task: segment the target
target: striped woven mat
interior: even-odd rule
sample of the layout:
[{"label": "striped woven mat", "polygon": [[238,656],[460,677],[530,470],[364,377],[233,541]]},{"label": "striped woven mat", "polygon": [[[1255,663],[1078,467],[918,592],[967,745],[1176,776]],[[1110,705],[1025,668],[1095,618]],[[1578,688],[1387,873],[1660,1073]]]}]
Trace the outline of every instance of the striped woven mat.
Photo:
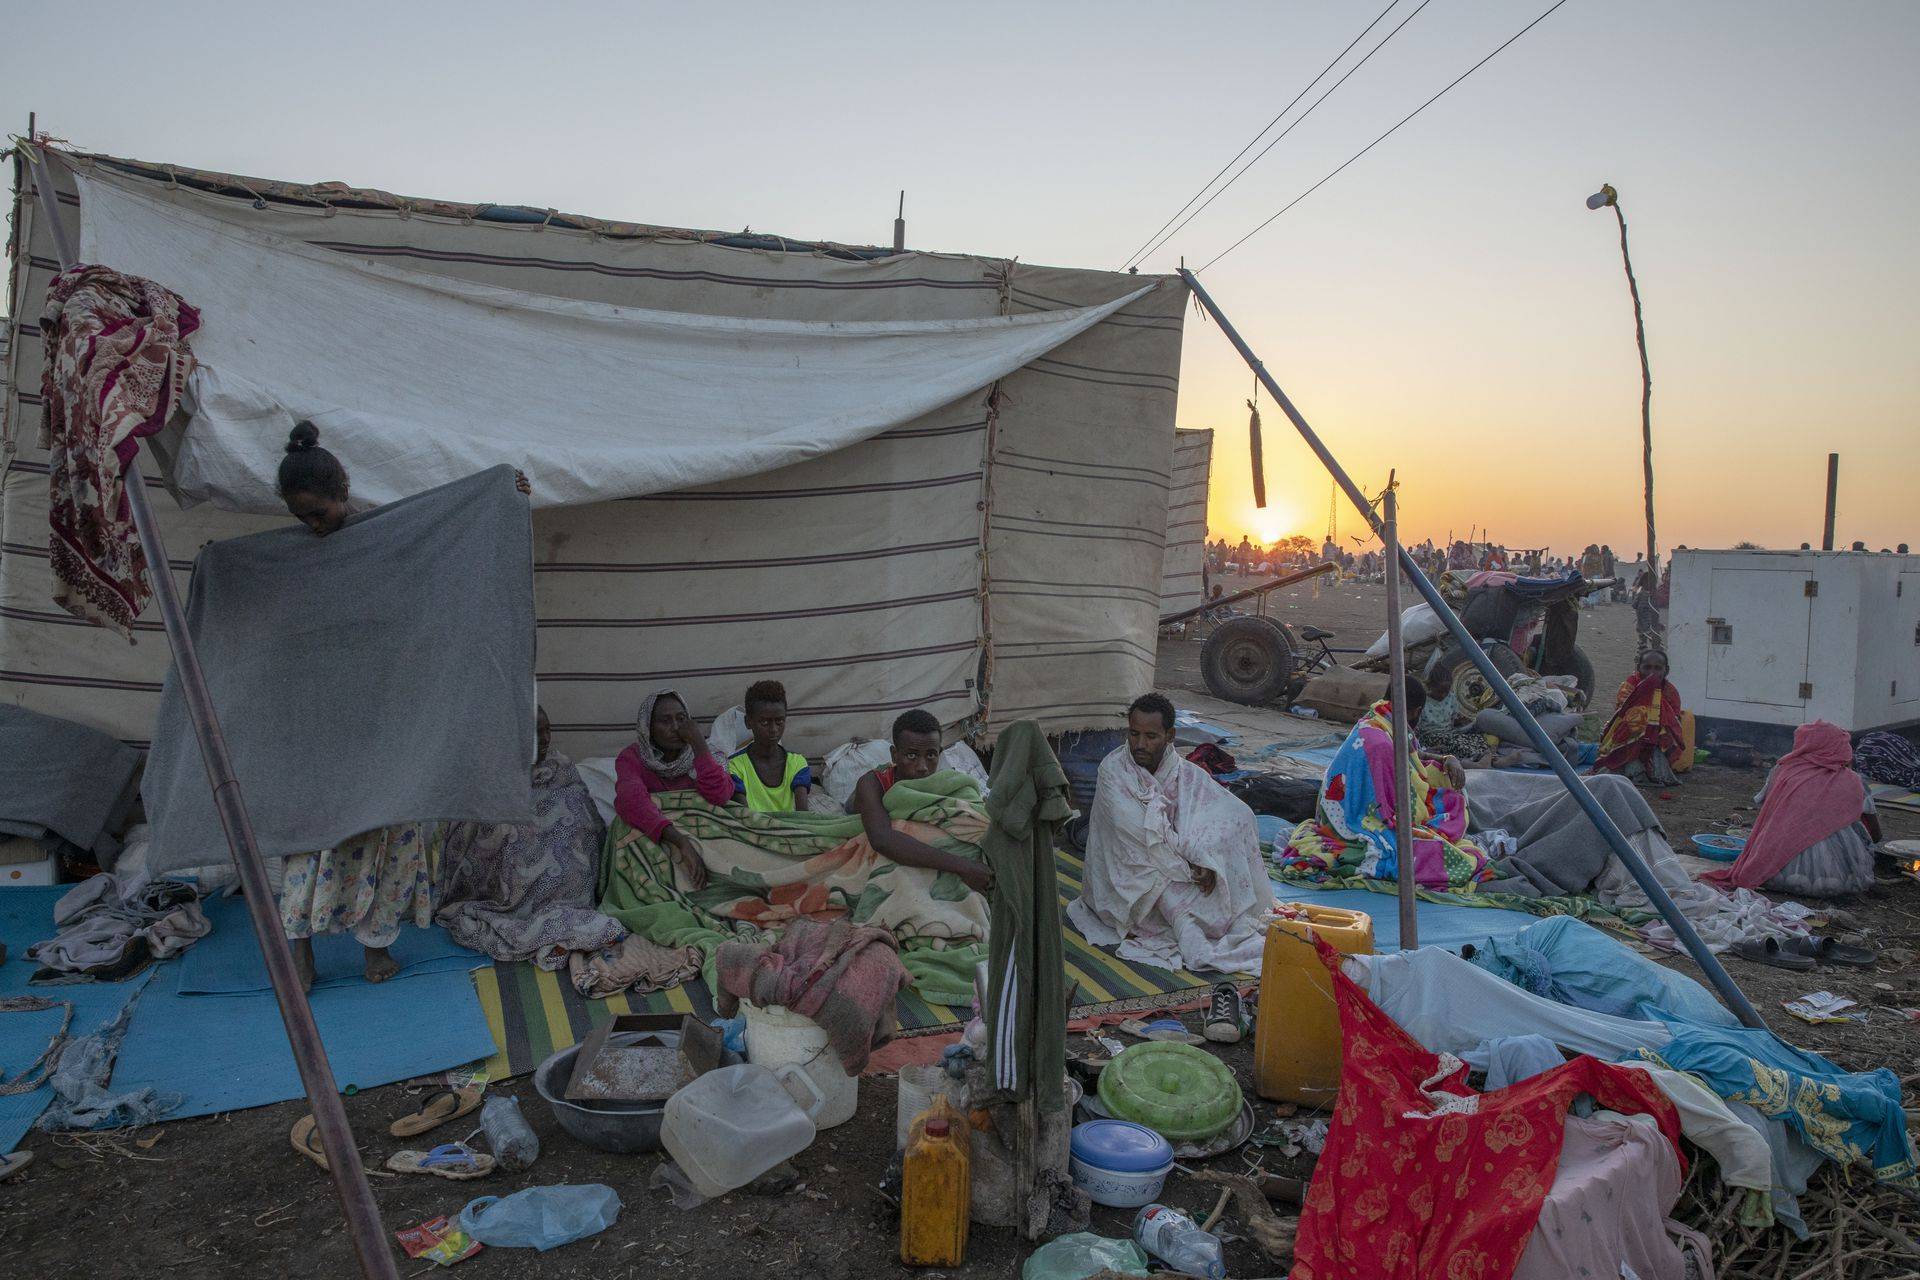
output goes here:
[{"label": "striped woven mat", "polygon": [[[487,1078],[497,1080],[530,1073],[549,1055],[577,1043],[595,1026],[615,1016],[630,1013],[692,1013],[704,1019],[714,1017],[710,993],[702,980],[649,994],[625,993],[597,1001],[581,997],[561,975],[522,963],[499,963],[472,972],[478,995],[498,1052],[483,1067]],[[1064,918],[1064,906],[1078,896],[1083,863],[1078,856],[1056,851],[1058,889],[1063,911],[1066,984],[1079,988],[1074,1011],[1076,1017],[1132,1002],[1148,1007],[1172,995],[1206,987],[1219,977],[1128,963],[1081,937]],[[910,990],[901,996],[897,1012],[899,1028],[906,1034],[963,1023],[972,1010],[927,1003]]]}]

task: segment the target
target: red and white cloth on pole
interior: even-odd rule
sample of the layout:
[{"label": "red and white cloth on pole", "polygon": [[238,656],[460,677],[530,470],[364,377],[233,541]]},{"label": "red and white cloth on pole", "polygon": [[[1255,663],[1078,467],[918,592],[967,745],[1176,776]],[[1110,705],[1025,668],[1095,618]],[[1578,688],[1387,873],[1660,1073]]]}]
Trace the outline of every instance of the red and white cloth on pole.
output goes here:
[{"label": "red and white cloth on pole", "polygon": [[1554,1182],[1570,1104],[1578,1094],[1590,1094],[1606,1110],[1653,1115],[1684,1171],[1678,1111],[1645,1073],[1626,1070],[1585,1055],[1504,1089],[1479,1094],[1466,1084],[1467,1066],[1454,1056],[1429,1053],[1387,1015],[1342,971],[1337,953],[1317,940],[1318,951],[1331,974],[1345,1044],[1340,1089],[1326,1144],[1306,1196],[1296,1239],[1295,1280],[1431,1280],[1436,1277],[1487,1280],[1512,1275]]},{"label": "red and white cloth on pole", "polygon": [[199,313],[174,293],[151,281],[90,264],[65,270],[51,282],[41,325],[46,350],[42,382],[44,445],[50,452],[49,547],[55,602],[78,618],[113,627],[131,639],[132,625],[151,593],[146,564],[125,492],[125,472],[142,438],[160,431],[178,405],[195,362],[186,341],[200,325]]}]

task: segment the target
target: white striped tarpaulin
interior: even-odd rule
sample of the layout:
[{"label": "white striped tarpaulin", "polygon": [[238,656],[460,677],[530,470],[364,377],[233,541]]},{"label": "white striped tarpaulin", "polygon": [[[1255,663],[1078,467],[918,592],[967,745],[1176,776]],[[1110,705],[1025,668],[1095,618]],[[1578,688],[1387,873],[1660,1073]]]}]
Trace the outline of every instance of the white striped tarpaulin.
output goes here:
[{"label": "white striped tarpaulin", "polygon": [[1167,526],[1162,575],[1160,611],[1163,616],[1199,606],[1204,597],[1208,502],[1210,494],[1210,469],[1214,432],[1210,429],[1189,429],[1176,432],[1172,480],[1167,511]]},{"label": "white striped tarpaulin", "polygon": [[[1049,729],[1114,725],[1128,700],[1151,685],[1174,432],[1172,425],[1185,290],[1173,279],[1030,267],[998,259],[919,253],[870,258],[719,245],[686,233],[612,234],[550,223],[487,221],[455,206],[355,209],[326,190],[207,174],[175,183],[156,167],[51,152],[61,214],[78,237],[77,170],[139,191],[143,199],[358,260],[559,298],[694,315],[805,321],[965,320],[1096,307],[1153,287],[1088,330],[981,389],[854,445],[753,475],[625,500],[536,511],[535,542],[540,691],[561,748],[578,757],[610,754],[631,738],[634,710],[649,688],[677,686],[703,717],[737,701],[753,679],[783,679],[792,698],[791,745],[815,755],[853,735],[877,736],[900,709],[924,705],[951,726],[983,713],[989,731],[1015,718],[1038,717]],[[22,249],[13,275],[11,375],[0,497],[0,697],[145,742],[169,657],[155,617],[141,620],[135,645],[76,623],[51,604],[46,556],[46,459],[38,447],[41,344],[36,321],[57,260],[24,170],[15,215]],[[201,543],[261,527],[274,518],[177,507],[148,465],[157,511],[181,581]],[[537,474],[542,441],[528,433],[528,470]]]}]

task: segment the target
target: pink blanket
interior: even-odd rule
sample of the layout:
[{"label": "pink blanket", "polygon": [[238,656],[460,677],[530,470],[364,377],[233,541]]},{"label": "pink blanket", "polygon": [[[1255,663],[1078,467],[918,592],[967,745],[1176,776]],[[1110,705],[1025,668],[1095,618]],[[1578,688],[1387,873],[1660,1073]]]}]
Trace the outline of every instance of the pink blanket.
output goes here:
[{"label": "pink blanket", "polygon": [[1726,885],[1756,888],[1775,876],[1800,853],[1859,819],[1864,809],[1864,785],[1851,768],[1852,750],[1847,732],[1823,720],[1801,725],[1795,732],[1795,748],[1777,762],[1767,784],[1765,799],[1743,853],[1733,864],[1702,877]]}]

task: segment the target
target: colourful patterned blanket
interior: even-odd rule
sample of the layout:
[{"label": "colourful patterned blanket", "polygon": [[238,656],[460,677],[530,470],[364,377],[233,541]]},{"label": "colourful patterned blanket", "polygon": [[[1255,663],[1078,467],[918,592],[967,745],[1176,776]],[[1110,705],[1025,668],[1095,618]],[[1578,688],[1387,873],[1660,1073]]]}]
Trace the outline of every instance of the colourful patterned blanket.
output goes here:
[{"label": "colourful patterned blanket", "polygon": [[[1395,828],[1393,749],[1389,705],[1381,701],[1356,724],[1334,756],[1324,777],[1316,817],[1300,824],[1292,834],[1282,861],[1286,869],[1397,880],[1401,863]],[[1413,753],[1411,783],[1413,858],[1416,884],[1429,889],[1465,888],[1489,877],[1488,855],[1464,837],[1468,816],[1465,794],[1451,786],[1442,768]]]},{"label": "colourful patterned blanket", "polygon": [[[603,864],[601,910],[653,942],[670,946],[699,945],[707,957],[706,978],[714,986],[712,956],[721,941],[765,936],[796,919],[838,920],[885,929],[895,937],[919,994],[936,1003],[970,1003],[972,972],[988,933],[988,904],[953,875],[897,864],[871,848],[857,815],[753,812],[738,806],[713,807],[690,790],[658,793],[663,812],[697,845],[710,877],[702,889],[686,887],[663,848],[617,819],[609,832]],[[944,771],[921,781],[896,783],[884,800],[896,827],[941,851],[975,859],[988,825],[976,782],[957,772]]]}]

